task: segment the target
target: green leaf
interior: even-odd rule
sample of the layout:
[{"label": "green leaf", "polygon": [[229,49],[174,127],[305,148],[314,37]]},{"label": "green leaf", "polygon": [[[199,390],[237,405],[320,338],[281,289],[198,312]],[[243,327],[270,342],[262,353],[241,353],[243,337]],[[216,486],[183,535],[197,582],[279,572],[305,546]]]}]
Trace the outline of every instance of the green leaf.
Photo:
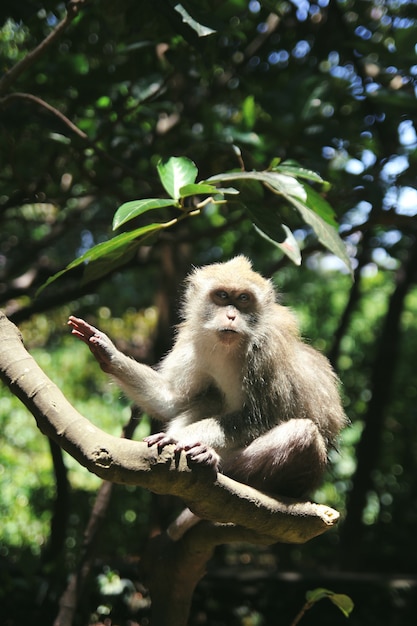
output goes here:
[{"label": "green leaf", "polygon": [[290,162],[285,162],[280,164],[273,161],[270,166],[270,169],[277,172],[289,175],[295,177],[313,181],[321,184],[325,184],[326,182],[319,174],[311,170],[308,170],[299,166],[288,163]]},{"label": "green leaf", "polygon": [[311,591],[306,592],[306,598],[307,602],[311,605],[315,603],[324,598],[328,598],[331,602],[337,606],[342,613],[348,618],[354,607],[354,603],[350,597],[344,594],[337,594],[330,590],[323,588],[318,588]]},{"label": "green leaf", "polygon": [[288,198],[296,198],[304,202],[307,200],[307,195],[305,187],[297,179],[292,176],[275,172],[264,172],[262,180],[280,195],[283,195]]},{"label": "green leaf", "polygon": [[84,263],[88,263],[95,261],[104,256],[117,253],[118,254],[123,253],[123,249],[127,247],[130,243],[133,240],[141,238],[164,228],[164,223],[153,223],[137,229],[127,232],[112,238],[109,240],[96,245],[70,264],[67,269],[71,269],[77,265]]},{"label": "green leaf", "polygon": [[278,157],[274,157],[271,162],[268,168],[266,169],[271,170],[272,170],[276,169],[279,164],[281,163],[281,159]]},{"label": "green leaf", "polygon": [[250,172],[246,172],[236,171],[213,176],[207,179],[207,182],[220,182],[234,180],[257,180],[271,187],[274,191],[283,195],[296,197],[304,201],[307,196],[306,192],[302,184],[293,177],[288,175],[280,174],[274,171],[266,171],[258,172],[254,171]]},{"label": "green leaf", "polygon": [[180,197],[182,198],[200,194],[203,195],[210,195],[212,196],[220,194],[239,194],[239,191],[236,189],[231,187],[227,188],[218,188],[214,186],[204,182],[198,183],[186,185],[180,189]]},{"label": "green leaf", "polygon": [[249,95],[244,99],[242,106],[242,110],[243,120],[247,129],[251,130],[256,122],[256,107],[255,100],[253,95]]},{"label": "green leaf", "polygon": [[136,200],[122,204],[117,210],[114,216],[112,227],[115,230],[128,221],[150,210],[174,205],[175,203],[172,198],[170,199],[165,199],[152,198],[148,199]]},{"label": "green leaf", "polygon": [[343,261],[353,276],[353,271],[346,247],[344,243],[339,236],[335,228],[327,223],[318,215],[303,204],[294,199],[293,203],[301,215],[304,221],[312,227],[319,241],[330,251]]},{"label": "green leaf", "polygon": [[233,195],[237,195],[241,192],[240,191],[232,187],[223,188],[219,187],[220,188],[216,188],[217,193],[223,194],[228,195],[226,194]]},{"label": "green leaf", "polygon": [[267,184],[275,189],[277,193],[284,196],[289,201],[295,205],[299,211],[299,201],[309,210],[312,210],[333,227],[337,228],[337,223],[334,216],[334,211],[324,198],[323,198],[309,185],[295,179],[291,176],[271,173],[266,179]]},{"label": "green leaf", "polygon": [[83,285],[105,276],[119,267],[129,262],[134,256],[138,248],[141,244],[140,240],[135,239],[135,240],[127,242],[124,246],[117,247],[112,250],[107,252],[104,256],[100,257],[89,263],[85,267],[81,283]]},{"label": "green leaf", "polygon": [[329,598],[333,604],[335,604],[345,616],[345,617],[349,617],[350,613],[353,611],[354,605],[352,599],[348,596],[344,594],[332,594]]},{"label": "green leaf", "polygon": [[172,157],[166,160],[162,160],[158,163],[157,168],[162,184],[169,195],[177,201],[180,197],[180,189],[185,186],[194,183],[197,175],[198,171],[194,163],[189,159],[185,157]]},{"label": "green leaf", "polygon": [[[282,196],[298,210],[304,221],[312,227],[320,242],[329,250],[344,262],[352,275],[353,272],[348,254],[344,243],[340,238],[333,224],[333,220],[329,213],[331,209],[325,200],[309,186],[289,176],[275,172],[263,171],[265,172],[235,172],[220,174],[209,178],[207,182],[219,182],[233,180],[245,180],[250,179],[257,180],[265,184],[276,193]],[[326,217],[326,219],[314,211],[321,211]]]},{"label": "green leaf", "polygon": [[306,592],[306,601],[312,604],[315,603],[324,598],[331,596],[333,593],[332,591],[324,588],[316,588],[316,589]]},{"label": "green leaf", "polygon": [[329,203],[314,189],[309,185],[301,182],[305,189],[307,197],[305,204],[316,213],[330,225],[335,228],[339,227],[333,210]]},{"label": "green leaf", "polygon": [[200,37],[204,37],[215,33],[216,31],[208,27],[203,25],[195,20],[187,11],[182,4],[178,4],[174,6],[174,10],[178,12],[182,16],[182,21],[192,28],[198,35]]},{"label": "green leaf", "polygon": [[196,183],[194,184],[189,184],[184,186],[180,188],[179,193],[180,191],[180,197],[187,197],[200,194],[203,195],[212,195],[218,193],[219,191],[216,186],[203,183]]},{"label": "green leaf", "polygon": [[98,244],[73,261],[65,268],[48,279],[39,289],[36,294],[37,295],[53,282],[65,273],[81,265],[85,265],[95,262],[102,257],[109,256],[113,259],[118,258],[120,261],[119,266],[124,260],[123,254],[128,252],[132,241],[137,240],[135,243],[139,243],[141,239],[166,227],[165,223],[154,223],[117,236],[107,241]]},{"label": "green leaf", "polygon": [[254,227],[258,234],[271,244],[280,249],[285,255],[289,257],[292,262],[296,265],[301,265],[301,253],[298,244],[291,231],[285,224],[281,224],[282,228],[286,234],[286,238],[283,242],[279,242],[275,240],[270,237],[257,226],[254,223]]}]

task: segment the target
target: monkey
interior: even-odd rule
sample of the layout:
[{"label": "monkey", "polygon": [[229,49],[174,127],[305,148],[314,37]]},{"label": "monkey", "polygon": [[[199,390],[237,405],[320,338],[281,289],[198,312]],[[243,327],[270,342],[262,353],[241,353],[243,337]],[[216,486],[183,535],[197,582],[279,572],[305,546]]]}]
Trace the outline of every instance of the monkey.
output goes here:
[{"label": "monkey", "polygon": [[[164,426],[163,430],[144,438],[149,446],[157,446],[158,451],[173,443],[177,452],[184,451],[189,463],[205,465],[230,477],[269,494],[300,499],[305,498],[320,484],[328,462],[328,456],[347,420],[341,402],[338,379],[326,357],[302,340],[295,316],[289,308],[280,304],[272,282],[253,270],[250,260],[241,254],[224,263],[217,263],[194,269],[187,278],[180,312],[182,320],[178,326],[173,347],[156,368],[138,362],[121,353],[106,335],[80,318],[70,316],[68,322],[74,335],[86,343],[103,370],[112,376],[125,393],[143,410]],[[199,519],[186,509],[172,530],[172,538],[176,539]]]}]

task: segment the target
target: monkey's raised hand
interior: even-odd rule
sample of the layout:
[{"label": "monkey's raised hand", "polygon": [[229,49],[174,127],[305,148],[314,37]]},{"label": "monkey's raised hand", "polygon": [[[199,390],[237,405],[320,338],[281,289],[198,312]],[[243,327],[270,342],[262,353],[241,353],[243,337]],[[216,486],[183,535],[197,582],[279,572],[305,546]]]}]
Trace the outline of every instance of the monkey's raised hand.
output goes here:
[{"label": "monkey's raised hand", "polygon": [[181,441],[177,441],[175,438],[164,432],[160,432],[148,436],[143,439],[149,446],[158,445],[158,451],[162,450],[167,445],[176,444],[175,452],[179,453],[183,450],[185,451],[187,458],[192,463],[196,463],[206,465],[216,471],[218,471],[220,461],[220,457],[213,448],[200,442],[182,444]]},{"label": "monkey's raised hand", "polygon": [[107,373],[113,373],[114,369],[114,359],[118,351],[107,335],[88,323],[82,319],[71,315],[68,320],[68,325],[72,328],[71,333],[87,344],[103,371]]}]

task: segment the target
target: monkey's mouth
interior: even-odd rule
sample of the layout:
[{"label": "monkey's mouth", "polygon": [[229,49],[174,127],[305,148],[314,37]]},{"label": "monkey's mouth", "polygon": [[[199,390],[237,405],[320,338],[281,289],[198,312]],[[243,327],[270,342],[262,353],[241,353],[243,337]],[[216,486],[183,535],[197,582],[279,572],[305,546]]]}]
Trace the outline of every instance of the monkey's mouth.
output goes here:
[{"label": "monkey's mouth", "polygon": [[218,334],[221,342],[227,344],[229,344],[235,342],[239,337],[239,332],[233,328],[225,327],[226,328],[221,328],[218,330]]}]

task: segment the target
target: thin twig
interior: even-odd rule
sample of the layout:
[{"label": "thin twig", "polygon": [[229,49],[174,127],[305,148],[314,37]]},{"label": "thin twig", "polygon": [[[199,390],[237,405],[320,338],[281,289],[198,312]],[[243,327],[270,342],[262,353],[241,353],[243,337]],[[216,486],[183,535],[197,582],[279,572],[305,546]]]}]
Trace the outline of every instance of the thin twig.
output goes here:
[{"label": "thin twig", "polygon": [[35,48],[26,55],[22,60],[17,63],[7,72],[4,75],[0,81],[0,94],[6,93],[11,85],[15,82],[20,75],[35,63],[56,40],[62,35],[64,31],[79,13],[81,7],[86,0],[69,0],[67,7],[67,12],[64,18],[46,38]]},{"label": "thin twig", "polygon": [[8,104],[8,101],[15,99],[21,99],[30,100],[34,102],[40,106],[44,108],[58,118],[73,131],[77,135],[84,140],[89,140],[88,135],[76,126],[72,121],[56,108],[37,96],[29,93],[14,92],[0,99],[0,104]]}]

